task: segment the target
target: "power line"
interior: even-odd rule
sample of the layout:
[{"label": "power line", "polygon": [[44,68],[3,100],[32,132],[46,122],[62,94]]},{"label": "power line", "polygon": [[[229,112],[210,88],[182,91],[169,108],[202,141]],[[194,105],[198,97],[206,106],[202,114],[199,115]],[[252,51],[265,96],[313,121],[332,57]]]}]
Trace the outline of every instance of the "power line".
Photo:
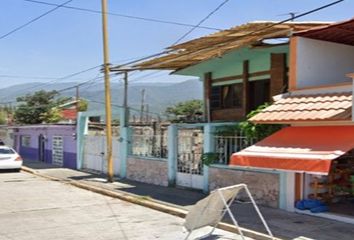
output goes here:
[{"label": "power line", "polygon": [[311,10],[304,13],[298,14],[300,15],[295,15],[295,13],[294,12],[292,16],[291,14],[291,17],[281,21],[256,30],[247,34],[243,36],[240,37],[242,37],[254,34],[255,33],[265,30],[269,28],[271,28],[277,25],[282,24],[287,22],[292,21],[295,19],[308,15],[321,10],[332,6],[344,1],[345,0],[339,0],[322,6]]},{"label": "power line", "polygon": [[[251,32],[238,36],[238,38],[250,36],[254,34],[268,29],[273,27],[293,20],[310,14],[324,9],[337,4],[344,1],[345,0],[339,0],[322,6],[311,10],[301,14],[286,19],[272,24],[264,27],[262,27]],[[225,44],[230,42],[235,41],[235,39],[231,39],[215,45],[221,46]],[[185,52],[178,55],[178,57],[181,57],[190,54],[189,50]],[[166,60],[166,62],[173,61],[173,59],[168,59],[170,60]],[[199,48],[198,52],[200,50]]]},{"label": "power line", "polygon": [[91,79],[86,81],[79,84],[77,84],[73,86],[58,90],[55,90],[59,93],[70,90],[76,88],[80,86],[82,86],[91,82],[92,82],[97,79],[100,79],[101,77],[100,78],[98,73],[94,78]]},{"label": "power line", "polygon": [[[225,0],[220,4],[212,11],[205,17],[196,25],[175,41],[172,45],[174,45],[178,43],[193,31],[197,28],[204,22],[214,14],[223,6],[230,0]],[[145,74],[147,75],[138,78],[131,81],[129,82],[133,82],[145,77],[153,75],[160,72],[161,70],[150,74]],[[168,52],[157,53],[158,56]],[[131,63],[129,63],[125,65],[129,65]],[[138,60],[140,61],[144,60],[143,58],[142,60]],[[136,61],[132,62],[135,63]],[[150,58],[149,56],[148,58]]]},{"label": "power line", "polygon": [[225,0],[220,4],[212,11],[205,17],[201,20],[199,21],[197,25],[194,26],[187,32],[173,43],[172,45],[176,45],[178,43],[191,33],[193,31],[197,28],[204,22],[214,14],[228,2],[230,0]]},{"label": "power line", "polygon": [[[100,104],[105,104],[104,102],[100,101],[98,101],[90,99],[86,99],[87,101]],[[159,113],[149,111],[145,111],[145,112],[159,116],[161,116],[161,114]],[[136,111],[140,112],[140,109],[129,107],[128,108],[134,111]],[[115,107],[123,108],[123,106],[116,104],[110,104]]]},{"label": "power line", "polygon": [[[59,78],[57,78],[53,80],[43,83],[41,83],[29,88],[27,88],[20,92],[19,95],[22,91],[22,93],[27,92],[30,90],[33,90],[37,88],[46,86],[51,84],[57,81],[64,80],[80,74],[90,71],[97,68],[101,66],[102,65],[98,65],[93,67],[92,67],[73,73],[72,73],[63,77]],[[7,95],[1,98],[2,99],[9,97],[9,95]],[[14,93],[10,94],[13,95],[13,94]]]},{"label": "power line", "polygon": [[51,13],[52,12],[53,12],[67,4],[73,1],[74,0],[69,0],[65,2],[44,13],[23,24],[16,28],[1,36],[0,35],[0,40],[18,31],[34,22]]},{"label": "power line", "polygon": [[4,75],[0,75],[0,78],[22,78],[35,79],[50,80],[56,79],[59,77],[53,77],[37,76],[33,76],[17,75],[12,75],[2,74]]},{"label": "power line", "polygon": [[[203,29],[214,30],[223,30],[219,28],[210,27],[206,26],[198,26],[191,24],[184,23],[173,21],[163,20],[159,19],[142,17],[129,15],[116,13],[110,12],[105,13],[109,15],[127,18],[138,20],[161,23],[165,24],[169,24],[187,27],[194,27]],[[80,7],[66,6],[61,6],[59,7],[69,9],[87,12],[98,14],[101,14],[102,12],[98,10],[89,9]],[[45,1],[29,0],[25,0],[23,1],[34,3],[45,5],[54,6],[59,6],[58,4],[46,2]]]}]

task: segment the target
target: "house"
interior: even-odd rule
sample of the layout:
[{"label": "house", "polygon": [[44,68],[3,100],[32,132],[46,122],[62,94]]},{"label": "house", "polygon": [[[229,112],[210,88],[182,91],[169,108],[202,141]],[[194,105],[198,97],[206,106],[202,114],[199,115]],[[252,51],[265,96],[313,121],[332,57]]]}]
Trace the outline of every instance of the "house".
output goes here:
[{"label": "house", "polygon": [[[289,39],[294,32],[306,30],[316,27],[329,25],[328,23],[318,22],[291,22],[279,24],[272,22],[257,21],[238,26],[170,47],[170,52],[164,56],[143,62],[135,66],[138,70],[151,69],[173,70],[173,74],[199,77],[203,83],[205,124],[178,124],[170,127],[169,132],[168,164],[162,166],[168,170],[168,184],[173,185],[201,189],[205,192],[221,187],[241,183],[246,183],[254,194],[257,202],[267,206],[285,208],[283,191],[281,183],[282,175],[272,170],[256,169],[248,169],[228,165],[228,159],[231,153],[247,145],[245,137],[226,137],[214,136],[217,129],[244,119],[248,113],[263,103],[272,101],[271,96],[285,93],[289,86],[288,82],[290,65],[290,50]],[[145,175],[151,175],[149,169],[163,169],[157,165],[151,166],[152,161],[148,162],[150,167],[140,167],[147,165],[147,161],[143,161],[134,157],[132,162],[128,159],[128,168],[131,163],[140,165],[134,169],[141,169]],[[215,152],[220,159],[215,163],[208,166],[202,164],[199,155],[202,153]],[[199,131],[202,139],[193,136],[183,137],[182,132],[189,128],[191,132]],[[195,151],[195,145],[203,147],[202,152]]]},{"label": "house", "polygon": [[76,121],[78,104],[79,101],[77,100],[73,100],[62,104],[57,107],[59,109],[63,119],[62,121],[68,122],[72,122]]},{"label": "house", "polygon": [[66,124],[43,124],[39,125],[17,126],[12,127],[14,142],[14,147],[19,153],[25,161],[40,161],[58,166],[61,166],[69,168],[76,169],[76,125]]},{"label": "house", "polygon": [[[249,120],[255,123],[266,124],[282,124],[284,128],[254,145],[232,155],[231,160],[231,165],[248,169],[256,169],[269,170],[280,173],[283,199],[283,208],[292,211],[300,211],[294,208],[294,203],[299,200],[308,199],[317,199],[325,202],[330,211],[318,215],[344,221],[354,223],[354,150],[353,94],[354,62],[354,19],[351,20],[298,32],[291,37],[290,42],[289,88],[288,92],[274,97],[274,103]],[[311,213],[306,210],[300,212]]]},{"label": "house", "polygon": [[208,122],[238,121],[244,119],[247,114],[261,104],[271,101],[271,96],[285,92],[288,86],[289,50],[289,37],[294,32],[328,24],[317,22],[291,22],[280,24],[270,21],[257,21],[238,26],[170,47],[170,54],[141,63],[135,66],[139,69],[151,69],[174,70],[172,74],[199,77],[204,85],[204,113]]}]

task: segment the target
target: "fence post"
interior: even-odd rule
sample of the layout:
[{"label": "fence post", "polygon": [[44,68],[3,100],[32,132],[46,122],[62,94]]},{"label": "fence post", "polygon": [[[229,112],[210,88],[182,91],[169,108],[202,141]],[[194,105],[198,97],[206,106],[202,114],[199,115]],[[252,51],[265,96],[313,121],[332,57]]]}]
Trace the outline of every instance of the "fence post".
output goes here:
[{"label": "fence post", "polygon": [[[215,128],[214,126],[213,126],[209,123],[208,123],[204,125],[204,136],[203,151],[204,153],[213,152],[215,151],[215,140],[213,132],[214,132]],[[203,192],[208,193],[209,191],[209,167],[205,165],[203,165]]]},{"label": "fence post", "polygon": [[88,128],[88,117],[83,115],[82,111],[77,113],[76,133],[76,145],[77,149],[76,156],[76,163],[77,169],[82,169],[83,158],[84,154],[84,135],[87,134]]},{"label": "fence post", "polygon": [[131,138],[131,130],[129,126],[125,121],[126,117],[130,113],[123,108],[121,108],[120,111],[120,135],[119,142],[120,140],[119,149],[120,170],[120,174],[119,174],[121,178],[126,178],[127,167],[128,155],[130,154]]},{"label": "fence post", "polygon": [[173,124],[168,127],[168,185],[171,186],[175,186],[176,176],[176,172],[177,170],[176,165],[177,159],[176,161],[177,151],[177,133],[178,129],[176,125]]}]

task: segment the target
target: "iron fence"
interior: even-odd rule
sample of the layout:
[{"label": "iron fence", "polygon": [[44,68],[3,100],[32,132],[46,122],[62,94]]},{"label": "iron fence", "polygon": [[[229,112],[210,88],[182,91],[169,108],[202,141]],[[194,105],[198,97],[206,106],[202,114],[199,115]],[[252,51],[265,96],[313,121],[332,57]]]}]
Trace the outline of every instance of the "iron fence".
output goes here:
[{"label": "iron fence", "polygon": [[145,134],[141,135],[139,134],[134,134],[136,135],[132,135],[132,145],[131,154],[137,156],[146,157],[163,158],[167,158],[167,136],[165,135],[159,135]]},{"label": "iron fence", "polygon": [[229,164],[229,160],[232,154],[241,150],[251,145],[255,142],[255,139],[250,139],[240,134],[241,135],[233,136],[215,136],[215,152],[217,155],[217,159],[215,163],[222,164]]}]

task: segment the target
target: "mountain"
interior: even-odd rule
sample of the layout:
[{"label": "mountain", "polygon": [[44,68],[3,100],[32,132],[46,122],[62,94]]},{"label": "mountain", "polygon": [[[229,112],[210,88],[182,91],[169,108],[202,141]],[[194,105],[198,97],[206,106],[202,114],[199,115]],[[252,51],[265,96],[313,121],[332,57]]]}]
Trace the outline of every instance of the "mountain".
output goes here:
[{"label": "mountain", "polygon": [[[194,99],[202,99],[202,83],[197,80],[188,80],[186,81],[177,83],[159,82],[155,83],[151,82],[145,83],[133,83],[128,86],[128,105],[132,108],[136,109],[136,111],[133,110],[132,115],[138,115],[141,107],[142,99],[142,92],[145,88],[145,102],[144,100],[145,109],[148,108],[150,112],[161,113],[165,111],[166,107],[171,106],[179,102]],[[78,84],[77,82],[54,83],[46,84],[38,82],[21,84],[0,89],[0,102],[14,102],[18,96],[22,96],[42,89],[47,91],[64,89],[72,87]],[[84,98],[89,100],[89,110],[95,110],[102,109],[104,100],[104,85],[102,81],[102,84],[88,84],[80,86],[80,97]],[[122,105],[124,91],[123,84],[115,82],[111,82],[111,91],[113,108],[117,105]],[[74,88],[60,92],[64,96],[76,96],[76,91]]]}]

